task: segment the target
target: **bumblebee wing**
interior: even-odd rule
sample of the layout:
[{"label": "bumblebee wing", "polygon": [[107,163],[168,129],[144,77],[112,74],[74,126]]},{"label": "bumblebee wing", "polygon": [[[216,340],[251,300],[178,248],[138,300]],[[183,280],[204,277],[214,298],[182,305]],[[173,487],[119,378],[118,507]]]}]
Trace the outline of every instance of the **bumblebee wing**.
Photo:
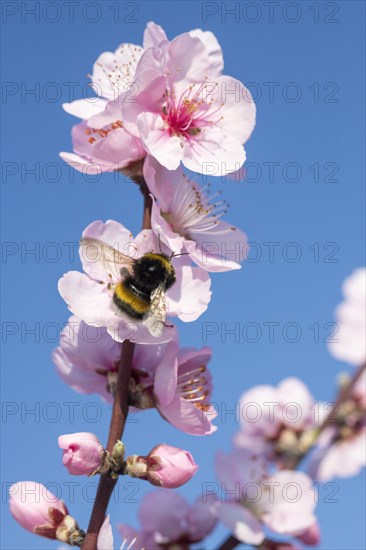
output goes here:
[{"label": "bumblebee wing", "polygon": [[123,254],[113,247],[103,242],[96,239],[85,238],[80,241],[81,253],[85,259],[91,262],[100,262],[108,274],[118,280],[121,278],[121,269],[124,265],[129,271],[136,261],[136,260],[127,255]]},{"label": "bumblebee wing", "polygon": [[165,288],[165,284],[161,284],[150,294],[150,307],[147,315],[145,319],[145,324],[152,335],[157,337],[161,336],[166,318],[166,309]]}]

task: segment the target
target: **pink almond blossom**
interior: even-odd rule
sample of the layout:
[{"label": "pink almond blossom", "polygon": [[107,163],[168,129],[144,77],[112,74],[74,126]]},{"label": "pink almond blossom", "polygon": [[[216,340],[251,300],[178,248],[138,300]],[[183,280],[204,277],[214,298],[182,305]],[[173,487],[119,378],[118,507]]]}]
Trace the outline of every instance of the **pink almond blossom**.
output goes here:
[{"label": "pink almond blossom", "polygon": [[305,384],[297,378],[292,377],[284,379],[277,387],[266,385],[256,386],[243,394],[240,400],[241,422],[241,431],[235,435],[234,441],[237,446],[248,447],[264,453],[268,460],[273,460],[281,467],[286,466],[287,460],[291,461],[297,453],[303,453],[308,443],[308,436],[315,427],[319,425],[327,413],[327,409],[316,403]]},{"label": "pink almond blossom", "polygon": [[131,84],[134,78],[136,68],[144,49],[139,46],[129,43],[121,43],[115,52],[105,52],[100,55],[93,66],[92,81],[92,86],[98,97],[90,97],[63,104],[64,110],[68,113],[84,120],[72,128],[73,153],[60,152],[61,158],[77,170],[89,174],[94,174],[107,171],[120,170],[145,157],[146,153],[139,139],[133,136],[126,131],[121,120],[121,112],[118,101],[120,96],[123,98],[132,94]]},{"label": "pink almond blossom", "polygon": [[81,122],[73,126],[72,131],[73,153],[64,152],[60,153],[61,158],[77,170],[90,175],[109,171],[124,170],[131,171],[136,170],[146,156],[146,152],[139,138],[134,136],[127,132],[121,120],[121,111],[120,104],[124,99],[123,95],[115,100],[107,102],[99,99],[99,103],[92,104],[87,100],[78,100],[70,104],[64,105],[65,111],[85,119]]},{"label": "pink almond blossom", "polygon": [[230,454],[219,453],[216,462],[217,474],[222,483],[221,488],[226,496],[221,498],[217,509],[218,517],[231,531],[236,538],[244,543],[257,546],[264,541],[266,528],[277,534],[296,537],[300,536],[316,522],[314,512],[316,501],[311,478],[302,472],[287,470],[279,471],[271,475],[268,474],[268,466],[264,458],[249,449],[236,449]]},{"label": "pink almond blossom", "polygon": [[214,528],[217,522],[215,511],[216,502],[209,497],[199,498],[190,506],[183,496],[172,490],[164,489],[157,489],[156,491],[146,494],[141,503],[138,513],[141,529],[137,530],[127,525],[119,525],[118,528],[121,534],[128,542],[136,539],[131,548],[137,550],[143,548],[151,550],[159,550],[163,547],[177,547],[186,549],[191,545],[204,539]]},{"label": "pink almond blossom", "polygon": [[159,444],[151,450],[146,457],[134,455],[127,458],[126,472],[129,476],[145,479],[154,485],[166,488],[176,488],[188,482],[198,470],[198,466],[189,452],[182,449],[163,444]]},{"label": "pink almond blossom", "polygon": [[[170,340],[174,337],[175,331],[174,327],[165,324],[160,335],[153,336],[144,321],[132,320],[118,310],[113,304],[113,295],[115,286],[121,279],[121,273],[117,268],[112,271],[102,262],[100,257],[95,258],[81,252],[80,256],[83,268],[85,273],[73,271],[66,273],[59,282],[59,291],[72,313],[81,319],[87,324],[99,327],[106,327],[109,334],[117,341],[121,342],[126,339],[144,344],[165,342]],[[197,319],[206,309],[211,297],[210,286],[210,279],[207,273],[198,268],[192,267],[186,257],[182,256],[173,260],[176,277],[176,281],[166,294],[166,307],[168,316],[177,316],[181,321],[188,322]],[[136,259],[151,251],[159,252],[159,243],[158,239],[151,230],[143,230],[132,241],[132,235],[121,223],[110,220],[106,222],[96,221],[90,224],[83,232],[83,238],[95,239],[113,247],[123,253]]]},{"label": "pink almond blossom", "polygon": [[73,153],[61,152],[60,157],[68,164],[78,171],[88,175],[93,175],[108,172],[122,170],[128,175],[140,172],[139,167],[146,153],[141,144],[140,140],[126,132],[121,121],[118,119],[112,122],[108,122],[101,128],[91,127],[84,121],[74,126],[72,130]]},{"label": "pink almond blossom", "polygon": [[152,211],[152,227],[154,231],[171,250],[188,253],[192,261],[207,271],[226,271],[234,269],[240,269],[240,263],[247,255],[247,239],[245,234],[232,225],[221,219],[226,212],[227,205],[222,199],[212,203],[213,198],[206,194],[205,190],[192,181],[188,179],[181,168],[174,171],[169,171],[160,165],[155,159],[148,157],[144,165],[144,176],[150,190],[154,197]]},{"label": "pink almond blossom", "polygon": [[[217,430],[211,423],[218,414],[210,404],[212,388],[211,375],[206,365],[211,358],[211,349],[207,347],[197,350],[190,348],[179,349],[175,340],[171,345],[165,344],[136,345],[133,357],[129,397],[130,405],[138,409],[156,408],[165,419],[180,430],[195,435],[205,435]],[[113,391],[116,381],[121,351],[121,344],[112,339],[105,328],[89,326],[72,315],[62,333],[60,343],[53,353],[53,360],[62,379],[76,391],[83,393],[98,393],[105,401],[113,402]]]},{"label": "pink almond blossom", "polygon": [[366,268],[358,268],[344,281],[342,288],[344,300],[336,309],[335,314],[337,322],[338,330],[334,337],[334,341],[328,344],[329,350],[335,358],[356,365],[361,365],[365,364],[366,358]]},{"label": "pink almond blossom", "polygon": [[161,33],[158,39],[151,39],[152,47],[146,50],[140,60],[136,70],[134,84],[137,91],[134,97],[136,101],[122,103],[122,117],[125,128],[133,135],[140,138],[147,152],[169,170],[175,170],[181,162],[189,169],[197,172],[211,174],[213,165],[215,175],[223,175],[237,170],[244,162],[246,157],[243,145],[249,138],[255,125],[255,106],[249,91],[238,80],[221,74],[223,66],[221,49],[212,33],[205,33],[198,29],[189,33],[184,33],[170,42],[162,38]]},{"label": "pink almond blossom", "polygon": [[[92,86],[98,96],[78,100],[63,105],[66,112],[83,119],[82,123],[74,126],[72,131],[73,153],[61,152],[61,158],[78,170],[90,174],[108,171],[121,170],[128,174],[136,172],[140,173],[141,162],[146,155],[146,149],[138,136],[131,134],[124,123],[122,111],[123,106],[136,103],[139,84],[135,82],[136,73],[156,65],[161,70],[168,68],[167,51],[174,51],[176,40],[180,44],[187,40],[195,41],[200,47],[194,52],[200,55],[201,60],[191,60],[191,70],[192,76],[199,68],[214,71],[221,71],[223,64],[221,50],[213,34],[198,29],[182,35],[170,43],[161,27],[151,22],[147,25],[144,35],[143,47],[128,43],[122,43],[114,52],[104,52],[98,58],[93,67]],[[142,61],[143,53],[147,54]]]},{"label": "pink almond blossom", "polygon": [[63,449],[63,464],[71,475],[91,475],[97,471],[102,464],[104,449],[98,438],[94,434],[85,432],[83,432],[59,436],[58,440],[58,444],[61,449]]}]

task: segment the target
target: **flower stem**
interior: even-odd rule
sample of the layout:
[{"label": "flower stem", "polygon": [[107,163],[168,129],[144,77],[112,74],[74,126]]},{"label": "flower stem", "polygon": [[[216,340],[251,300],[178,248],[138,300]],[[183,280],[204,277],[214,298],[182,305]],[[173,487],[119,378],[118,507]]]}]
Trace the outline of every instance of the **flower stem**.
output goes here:
[{"label": "flower stem", "polygon": [[[122,345],[121,357],[119,366],[117,383],[108,439],[106,450],[111,454],[117,441],[121,440],[125,425],[128,413],[128,395],[130,375],[135,344],[126,339]],[[104,521],[110,499],[118,478],[113,478],[107,473],[100,477],[97,493],[94,503],[88,529],[82,549],[85,550],[97,550],[97,540],[100,529]],[[144,198],[142,229],[151,229],[151,211],[152,203],[147,185],[142,176],[140,177],[130,177],[139,186]]]},{"label": "flower stem", "polygon": [[328,416],[324,420],[318,431],[318,436],[332,422],[337,414],[340,404],[347,400],[356,384],[361,377],[366,368],[366,363],[359,367],[354,375],[350,381],[343,387],[339,393],[332,409]]},{"label": "flower stem", "polygon": [[139,184],[140,186],[140,190],[143,195],[144,199],[143,212],[142,229],[151,229],[151,218],[152,200],[150,196],[149,191],[145,182],[143,182]]},{"label": "flower stem", "polygon": [[242,543],[234,537],[233,536],[229,536],[222,544],[219,548],[218,550],[232,550],[238,545]]},{"label": "flower stem", "polygon": [[[348,399],[355,385],[362,375],[366,368],[366,364],[362,364],[347,385],[340,390],[333,407],[318,429],[316,435],[311,443],[311,444],[303,454],[296,458],[289,469],[296,469],[305,456],[312,450],[316,443],[319,436],[330,424],[335,419],[340,405]],[[217,550],[232,550],[242,542],[230,535],[221,545]]]},{"label": "flower stem", "polygon": [[[128,413],[128,405],[127,400],[130,374],[135,343],[125,340],[122,345],[121,358],[119,366],[117,383],[108,439],[106,450],[111,453],[116,442],[121,439],[124,429]],[[97,540],[100,529],[104,521],[110,498],[117,480],[112,478],[108,473],[100,477],[98,488],[84,544],[82,545],[83,550],[97,550]]]}]

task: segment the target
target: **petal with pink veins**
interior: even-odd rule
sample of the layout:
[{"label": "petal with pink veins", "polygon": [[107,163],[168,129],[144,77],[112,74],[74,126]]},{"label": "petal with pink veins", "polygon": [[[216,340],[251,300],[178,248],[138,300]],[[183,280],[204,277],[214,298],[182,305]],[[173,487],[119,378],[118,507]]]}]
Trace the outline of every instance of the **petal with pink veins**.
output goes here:
[{"label": "petal with pink veins", "polygon": [[196,30],[189,31],[189,35],[200,40],[204,47],[204,56],[208,59],[208,63],[207,70],[205,74],[210,78],[214,78],[221,75],[224,67],[223,53],[220,45],[215,36],[212,32],[208,31],[203,31],[200,29],[194,29]]},{"label": "petal with pink veins", "polygon": [[176,283],[168,291],[166,297],[167,310],[170,315],[179,317],[181,321],[188,322],[196,320],[207,308],[211,298],[211,293],[210,288],[211,284],[211,280],[208,274],[199,268],[192,267],[188,265],[175,265],[176,276],[177,278]]},{"label": "petal with pink veins", "polygon": [[148,153],[155,157],[155,159],[169,170],[174,170],[178,168],[182,158],[182,151],[181,140],[178,136],[169,134],[169,130],[160,115],[146,112],[139,114],[137,118],[137,125],[141,139]]},{"label": "petal with pink veins", "polygon": [[212,356],[212,349],[208,347],[204,347],[200,350],[192,348],[184,348],[180,349],[178,354],[179,372],[182,373],[199,368],[202,364],[205,365],[209,362]]},{"label": "petal with pink veins", "polygon": [[92,279],[85,274],[74,271],[70,271],[63,276],[59,281],[58,286],[59,291],[72,313],[87,323],[95,326],[106,327],[112,326],[119,321],[119,318],[112,308],[112,299],[105,285],[102,285]]},{"label": "petal with pink veins", "polygon": [[217,430],[217,427],[211,424],[211,422],[217,415],[217,413],[213,407],[209,407],[204,411],[185,399],[175,395],[175,397],[168,403],[164,405],[157,404],[157,408],[165,419],[178,429],[186,433],[199,436],[208,435]]},{"label": "petal with pink veins", "polygon": [[59,153],[62,160],[71,166],[76,170],[86,175],[98,175],[104,172],[109,171],[109,167],[106,165],[102,165],[98,163],[93,161],[93,162],[76,154],[72,153],[64,152]]},{"label": "petal with pink veins", "polygon": [[111,516],[107,515],[101,527],[98,535],[97,544],[97,550],[114,550],[114,542],[112,528],[110,524],[110,517]]},{"label": "petal with pink veins", "polygon": [[[72,165],[72,161],[84,163],[81,167],[75,166],[75,168],[87,173],[98,173],[118,170],[123,168],[131,162],[143,158],[146,154],[139,139],[136,138],[127,133],[124,129],[115,125],[113,129],[109,128],[101,130],[90,129],[85,122],[73,126],[72,135],[73,145],[75,153],[84,160],[80,162],[80,158],[68,154],[62,153],[61,156],[65,161]],[[88,165],[87,169],[84,165]]]},{"label": "petal with pink veins", "polygon": [[118,98],[118,100],[106,102],[104,109],[95,114],[88,119],[87,124],[89,128],[100,129],[121,119],[122,115],[122,105],[124,94]]},{"label": "petal with pink veins", "polygon": [[193,226],[190,236],[196,243],[194,249],[190,243],[186,241],[185,245],[193,261],[202,268],[214,272],[222,272],[241,268],[240,262],[244,260],[247,255],[248,243],[247,236],[240,230],[227,222],[220,220],[215,228],[202,232],[195,231]]},{"label": "petal with pink veins", "polygon": [[256,107],[253,99],[249,91],[240,81],[228,76],[222,76],[216,80],[218,85],[217,94],[212,94],[216,101],[221,103],[222,107],[218,113],[221,117],[217,125],[224,129],[227,134],[236,139],[243,145],[249,139],[255,126],[256,120]]},{"label": "petal with pink veins", "polygon": [[172,401],[176,393],[177,385],[177,380],[178,362],[177,360],[178,346],[176,342],[170,342],[167,347],[163,358],[161,362],[156,368],[154,380],[154,393],[158,398],[160,406],[163,407]]},{"label": "petal with pink veins", "polygon": [[155,200],[153,198],[152,203],[151,222],[155,233],[160,236],[161,240],[176,254],[180,253],[184,249],[185,243],[185,239],[183,238],[171,228],[171,225],[165,220],[161,214],[161,211]]},{"label": "petal with pink veins", "polygon": [[140,135],[137,123],[139,115],[143,113],[157,114],[162,112],[164,97],[166,90],[166,79],[160,72],[154,69],[147,69],[138,74],[134,83],[136,91],[129,99],[122,102],[122,117],[123,123],[128,131],[132,134],[138,137]]},{"label": "petal with pink veins", "polygon": [[246,156],[243,146],[238,140],[226,134],[217,126],[206,126],[198,135],[185,143],[183,150],[183,155],[182,162],[187,169],[207,175],[212,175],[215,169],[214,176],[222,176],[230,173],[245,162]]},{"label": "petal with pink veins", "polygon": [[143,42],[143,46],[145,50],[152,47],[159,48],[168,43],[168,40],[165,32],[160,25],[159,25],[151,21],[148,22],[144,32]]},{"label": "petal with pink veins", "polygon": [[173,171],[169,171],[162,166],[153,156],[147,156],[145,160],[143,169],[145,181],[147,182],[150,192],[157,198],[161,211],[168,212],[171,208],[175,192],[175,189],[180,183],[184,173],[181,167]]},{"label": "petal with pink veins", "polygon": [[178,98],[188,88],[190,84],[200,84],[205,81],[216,78],[221,72],[223,65],[222,51],[217,41],[212,33],[202,31],[198,29],[187,33],[183,33],[172,40],[168,48],[168,52],[166,69],[167,79]]}]

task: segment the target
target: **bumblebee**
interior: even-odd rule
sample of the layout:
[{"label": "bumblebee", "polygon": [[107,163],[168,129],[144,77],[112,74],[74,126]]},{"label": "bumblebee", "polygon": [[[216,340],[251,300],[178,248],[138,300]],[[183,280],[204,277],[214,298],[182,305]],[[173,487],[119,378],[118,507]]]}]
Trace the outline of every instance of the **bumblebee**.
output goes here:
[{"label": "bumblebee", "polygon": [[82,255],[90,261],[98,262],[100,261],[110,278],[109,288],[113,290],[113,302],[117,311],[134,320],[143,321],[152,336],[161,336],[166,319],[166,291],[176,282],[176,275],[171,260],[174,254],[169,257],[163,253],[150,252],[137,259],[131,257],[120,252],[111,246],[101,241],[94,239],[85,238],[80,241]]}]

